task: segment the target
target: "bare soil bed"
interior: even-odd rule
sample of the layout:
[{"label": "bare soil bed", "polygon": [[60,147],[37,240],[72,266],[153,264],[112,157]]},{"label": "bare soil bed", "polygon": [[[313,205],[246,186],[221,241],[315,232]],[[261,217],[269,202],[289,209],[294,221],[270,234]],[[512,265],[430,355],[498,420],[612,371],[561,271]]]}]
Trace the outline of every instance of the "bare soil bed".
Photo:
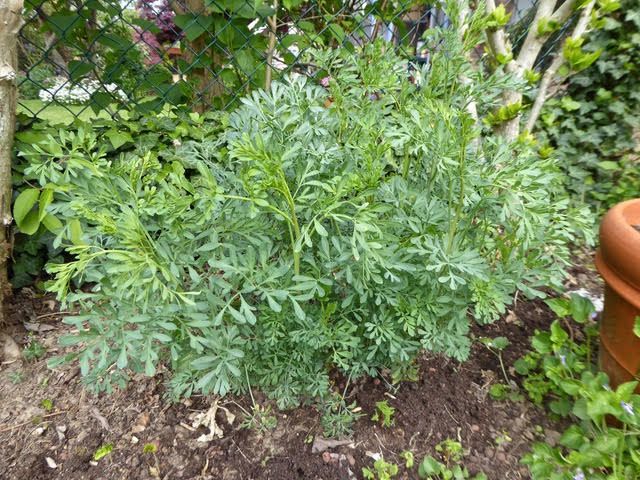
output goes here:
[{"label": "bare soil bed", "polygon": [[[519,460],[533,441],[555,442],[562,427],[546,417],[543,411],[527,401],[495,401],[487,394],[492,384],[502,379],[497,357],[475,341],[470,359],[462,364],[440,356],[425,355],[419,360],[419,381],[390,386],[384,379],[363,379],[348,388],[348,403],[355,401],[364,414],[357,422],[349,444],[314,453],[313,442],[322,436],[319,412],[312,405],[285,412],[274,410],[278,426],[265,432],[240,427],[245,410],[251,410],[251,398],[223,398],[219,403],[237,416],[232,425],[221,408],[215,417],[224,434],[205,443],[197,439],[208,432],[205,427],[192,428],[194,416],[210,410],[215,398],[198,396],[175,404],[166,399],[163,374],[154,378],[136,377],[126,390],[110,395],[93,396],[83,388],[77,367],[72,365],[49,371],[45,360],[58,353],[57,338],[69,330],[60,321],[55,302],[26,288],[16,293],[8,314],[12,322],[3,331],[22,345],[28,340],[25,321],[34,337],[48,349],[44,357],[32,362],[20,360],[0,365],[0,479],[13,480],[62,479],[69,480],[92,479],[213,479],[218,480],[361,479],[363,467],[371,467],[377,454],[401,467],[397,478],[417,478],[417,468],[407,470],[399,453],[410,449],[419,463],[425,454],[435,454],[435,445],[448,438],[461,442],[465,449],[464,465],[473,473],[482,471],[491,479],[501,480],[530,478]],[[519,301],[504,319],[490,326],[474,327],[474,336],[505,336],[512,342],[503,355],[508,366],[529,350],[529,338],[536,329],[545,329],[554,316],[542,301]],[[584,288],[597,293],[600,287],[590,266],[574,268],[566,286],[570,289]],[[396,409],[391,428],[370,420],[377,401],[385,400]],[[112,451],[95,463],[93,457],[99,447],[112,444]],[[268,406],[269,401],[254,391],[256,402]],[[589,257],[577,262],[589,265]],[[345,388],[338,379],[335,388]]]}]

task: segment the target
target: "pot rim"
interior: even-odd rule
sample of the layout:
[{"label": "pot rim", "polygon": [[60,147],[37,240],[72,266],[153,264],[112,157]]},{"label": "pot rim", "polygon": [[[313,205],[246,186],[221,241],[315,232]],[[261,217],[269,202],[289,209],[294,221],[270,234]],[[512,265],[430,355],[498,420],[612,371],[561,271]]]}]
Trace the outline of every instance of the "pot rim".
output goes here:
[{"label": "pot rim", "polygon": [[636,305],[640,305],[640,232],[633,227],[636,222],[640,225],[640,198],[619,203],[610,209],[602,220],[600,228],[600,247],[596,255],[596,267],[606,282],[617,290],[629,301]]}]

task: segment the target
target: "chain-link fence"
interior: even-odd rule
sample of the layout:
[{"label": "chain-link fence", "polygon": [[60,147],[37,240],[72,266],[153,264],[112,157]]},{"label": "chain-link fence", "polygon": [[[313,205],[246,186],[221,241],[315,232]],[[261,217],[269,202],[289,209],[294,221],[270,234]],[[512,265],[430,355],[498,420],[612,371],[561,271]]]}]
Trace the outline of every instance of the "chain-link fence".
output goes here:
[{"label": "chain-link fence", "polygon": [[[266,87],[283,74],[293,71],[314,76],[323,75],[315,67],[308,53],[311,48],[348,48],[355,52],[360,45],[382,37],[409,59],[417,63],[428,62],[429,52],[424,49],[423,33],[430,28],[448,26],[449,21],[441,9],[423,0],[268,0],[119,0],[25,0],[25,23],[20,33],[20,90],[19,113],[29,118],[58,117],[88,117],[99,110],[115,115],[122,106],[150,112],[168,103],[197,111],[228,108],[250,89]],[[512,12],[511,25],[517,39],[526,28],[534,0],[511,0],[505,5]]]}]

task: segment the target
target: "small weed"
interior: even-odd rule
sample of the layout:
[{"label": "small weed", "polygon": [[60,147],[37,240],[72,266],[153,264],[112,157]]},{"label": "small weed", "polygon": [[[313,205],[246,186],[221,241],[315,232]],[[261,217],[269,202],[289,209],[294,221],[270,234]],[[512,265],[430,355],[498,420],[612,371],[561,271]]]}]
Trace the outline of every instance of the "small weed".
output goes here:
[{"label": "small weed", "polygon": [[41,402],[41,406],[45,411],[50,412],[53,410],[54,406],[53,401],[49,399],[43,399]]},{"label": "small weed", "polygon": [[362,471],[364,479],[369,480],[389,480],[397,475],[399,470],[397,465],[391,463],[387,463],[382,457],[374,462],[373,470],[365,467]]},{"label": "small weed", "polygon": [[20,371],[14,371],[16,372],[11,372],[9,375],[9,380],[10,380],[12,384],[16,385],[22,383],[24,380],[24,373]]},{"label": "small weed", "polygon": [[442,458],[444,464],[431,456],[426,456],[419,465],[418,472],[419,478],[429,480],[467,480],[487,480],[487,477],[483,472],[471,477],[467,469],[461,464],[464,454],[463,446],[458,442],[450,439],[447,439],[436,446],[436,450]]},{"label": "small weed", "polygon": [[31,335],[30,334],[29,339],[27,346],[23,350],[23,354],[24,358],[28,361],[33,361],[37,360],[46,354],[46,347]]},{"label": "small weed", "polygon": [[417,382],[419,378],[419,370],[417,365],[414,361],[410,363],[404,363],[398,366],[392,370],[391,375],[391,380],[394,385],[404,381],[411,382]]},{"label": "small weed", "polygon": [[393,416],[395,412],[395,408],[389,405],[387,401],[383,400],[384,401],[376,402],[376,410],[371,419],[376,422],[381,422],[384,427],[390,427],[393,423]]},{"label": "small weed", "polygon": [[505,432],[503,432],[503,433],[495,437],[494,441],[496,445],[502,445],[507,444],[512,442],[514,440]]},{"label": "small weed", "polygon": [[321,424],[324,436],[328,438],[343,437],[351,435],[353,431],[353,425],[362,415],[359,408],[355,402],[347,405],[344,397],[334,392],[325,401],[320,404],[321,415]]},{"label": "small weed", "polygon": [[501,383],[497,383],[490,386],[489,392],[490,396],[495,400],[501,401],[508,400],[514,402],[520,401],[524,399],[524,397],[519,391],[516,386],[512,384],[508,385]]},{"label": "small weed", "polygon": [[242,428],[253,429],[261,433],[265,433],[269,430],[274,429],[277,425],[277,417],[272,414],[271,407],[269,406],[264,407],[257,404],[253,395],[247,370],[245,368],[245,376],[252,404],[251,412],[247,412],[244,408],[241,407],[245,413],[245,417],[241,425]]},{"label": "small weed", "polygon": [[98,461],[111,453],[113,449],[113,445],[112,443],[108,443],[101,446],[95,451],[93,455],[93,459],[94,461]]},{"label": "small weed", "polygon": [[256,404],[252,407],[251,412],[247,412],[241,426],[243,428],[252,429],[264,434],[269,430],[274,429],[277,425],[277,418],[274,414],[273,416],[270,405],[265,407]]},{"label": "small weed", "polygon": [[143,453],[146,454],[154,454],[156,453],[158,449],[156,444],[152,443],[148,443],[144,445],[143,449]]},{"label": "small weed", "polygon": [[405,465],[407,469],[409,469],[413,468],[414,464],[414,456],[412,452],[410,451],[402,451],[399,456],[405,461]]},{"label": "small weed", "polygon": [[441,454],[446,464],[449,465],[453,463],[458,463],[462,461],[464,452],[461,443],[451,439],[447,439],[435,446],[436,451]]},{"label": "small weed", "polygon": [[490,351],[498,358],[503,375],[505,380],[508,384],[511,382],[505,368],[503,359],[502,354],[503,350],[510,344],[509,340],[505,337],[487,338],[489,337],[482,337],[478,340]]}]

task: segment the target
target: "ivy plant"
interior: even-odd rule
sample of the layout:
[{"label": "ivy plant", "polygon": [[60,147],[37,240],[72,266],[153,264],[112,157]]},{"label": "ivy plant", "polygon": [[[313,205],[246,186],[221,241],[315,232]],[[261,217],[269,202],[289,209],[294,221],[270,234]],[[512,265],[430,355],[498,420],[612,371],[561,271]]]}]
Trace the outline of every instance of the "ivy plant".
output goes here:
[{"label": "ivy plant", "polygon": [[640,170],[638,166],[638,133],[640,126],[640,96],[637,86],[640,81],[640,8],[636,1],[621,1],[621,8],[599,20],[599,28],[593,31],[585,48],[592,52],[601,52],[598,60],[589,68],[568,79],[564,95],[549,101],[542,116],[543,129],[549,145],[555,149],[554,155],[559,159],[567,176],[567,186],[577,197],[606,208],[619,201],[637,196],[640,189]]}]

